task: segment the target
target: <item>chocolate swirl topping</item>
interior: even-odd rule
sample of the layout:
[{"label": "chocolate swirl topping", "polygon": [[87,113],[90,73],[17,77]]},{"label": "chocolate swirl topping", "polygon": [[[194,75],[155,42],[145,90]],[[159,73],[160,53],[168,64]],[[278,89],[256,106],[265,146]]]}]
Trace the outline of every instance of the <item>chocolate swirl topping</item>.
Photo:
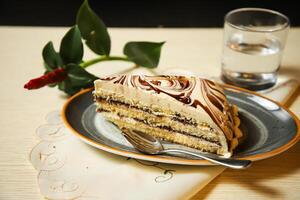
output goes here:
[{"label": "chocolate swirl topping", "polygon": [[215,83],[209,80],[196,77],[172,76],[155,76],[133,75],[122,75],[118,76],[102,78],[100,80],[113,82],[115,84],[120,84],[144,90],[151,92],[159,93],[163,93],[183,103],[191,106],[195,108],[199,106],[209,114],[212,119],[221,129],[225,134],[225,135],[228,140],[232,140],[233,136],[233,119],[230,112],[230,107],[228,103],[225,95],[222,88]]}]

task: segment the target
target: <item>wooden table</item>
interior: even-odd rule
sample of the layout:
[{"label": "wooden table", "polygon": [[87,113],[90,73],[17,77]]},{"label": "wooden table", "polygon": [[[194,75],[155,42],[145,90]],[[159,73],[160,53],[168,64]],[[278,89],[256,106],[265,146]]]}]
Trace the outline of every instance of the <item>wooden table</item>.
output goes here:
[{"label": "wooden table", "polygon": [[[56,89],[46,87],[35,91],[27,91],[23,89],[24,82],[43,73],[41,51],[46,42],[52,40],[58,50],[60,40],[66,31],[66,28],[16,27],[0,27],[0,53],[1,69],[0,78],[1,82],[0,109],[1,113],[0,120],[0,199],[6,200],[11,199],[42,199],[37,186],[36,177],[36,172],[28,161],[28,153],[37,142],[35,131],[38,125],[45,123],[45,115],[50,111],[60,109],[66,99],[65,95]],[[300,199],[300,142],[292,148],[286,152],[273,158],[257,162],[251,168],[244,171],[227,170],[209,184],[192,198],[193,199],[284,199]],[[112,40],[112,54],[121,55],[123,45],[130,40],[167,41],[163,49],[160,65],[156,71],[160,72],[168,68],[179,68],[216,76],[220,74],[220,61],[222,38],[222,29],[131,29],[111,28],[110,32]],[[283,58],[283,66],[279,72],[300,80],[300,28],[293,28],[290,32]],[[97,75],[105,75],[115,73],[130,68],[130,63],[107,62],[88,68]],[[291,106],[291,110],[300,116],[300,98],[298,97]],[[86,49],[85,58],[90,58],[96,56]]]}]

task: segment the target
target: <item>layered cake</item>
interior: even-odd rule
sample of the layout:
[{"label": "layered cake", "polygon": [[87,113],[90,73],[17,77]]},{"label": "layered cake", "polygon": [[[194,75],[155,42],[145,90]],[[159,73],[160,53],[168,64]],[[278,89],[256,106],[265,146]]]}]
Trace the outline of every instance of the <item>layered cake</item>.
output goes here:
[{"label": "layered cake", "polygon": [[198,149],[205,152],[209,152],[225,156],[231,155],[232,150],[238,145],[238,140],[242,135],[239,127],[240,121],[238,117],[238,110],[236,106],[229,104],[221,86],[209,80],[196,77],[172,76],[155,76],[133,75],[122,75],[118,76],[106,77],[95,81],[95,86],[94,95],[97,106],[97,111],[101,113],[107,120],[112,122],[117,125],[120,129],[124,128],[143,132],[160,139]]}]

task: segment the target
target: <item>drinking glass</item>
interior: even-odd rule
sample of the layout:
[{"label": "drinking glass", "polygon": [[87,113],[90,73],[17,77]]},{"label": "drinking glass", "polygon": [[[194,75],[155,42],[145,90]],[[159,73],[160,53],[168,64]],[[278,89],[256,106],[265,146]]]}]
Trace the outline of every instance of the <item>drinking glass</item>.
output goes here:
[{"label": "drinking glass", "polygon": [[274,85],[277,79],[277,72],[279,69],[284,48],[290,24],[288,17],[278,12],[272,10],[259,8],[241,8],[229,12],[225,17],[224,22],[224,34],[222,60],[222,70],[221,77],[223,82],[253,90],[260,90],[268,88]]}]

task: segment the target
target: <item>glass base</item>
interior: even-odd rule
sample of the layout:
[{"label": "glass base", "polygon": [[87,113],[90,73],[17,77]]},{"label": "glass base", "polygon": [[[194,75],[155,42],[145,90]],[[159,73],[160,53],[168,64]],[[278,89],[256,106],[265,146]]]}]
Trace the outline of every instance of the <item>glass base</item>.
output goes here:
[{"label": "glass base", "polygon": [[236,72],[232,72],[223,70],[221,78],[225,83],[233,85],[251,90],[255,90],[255,91],[267,89],[275,85],[277,80],[277,77],[276,72],[272,73],[252,73]]}]

